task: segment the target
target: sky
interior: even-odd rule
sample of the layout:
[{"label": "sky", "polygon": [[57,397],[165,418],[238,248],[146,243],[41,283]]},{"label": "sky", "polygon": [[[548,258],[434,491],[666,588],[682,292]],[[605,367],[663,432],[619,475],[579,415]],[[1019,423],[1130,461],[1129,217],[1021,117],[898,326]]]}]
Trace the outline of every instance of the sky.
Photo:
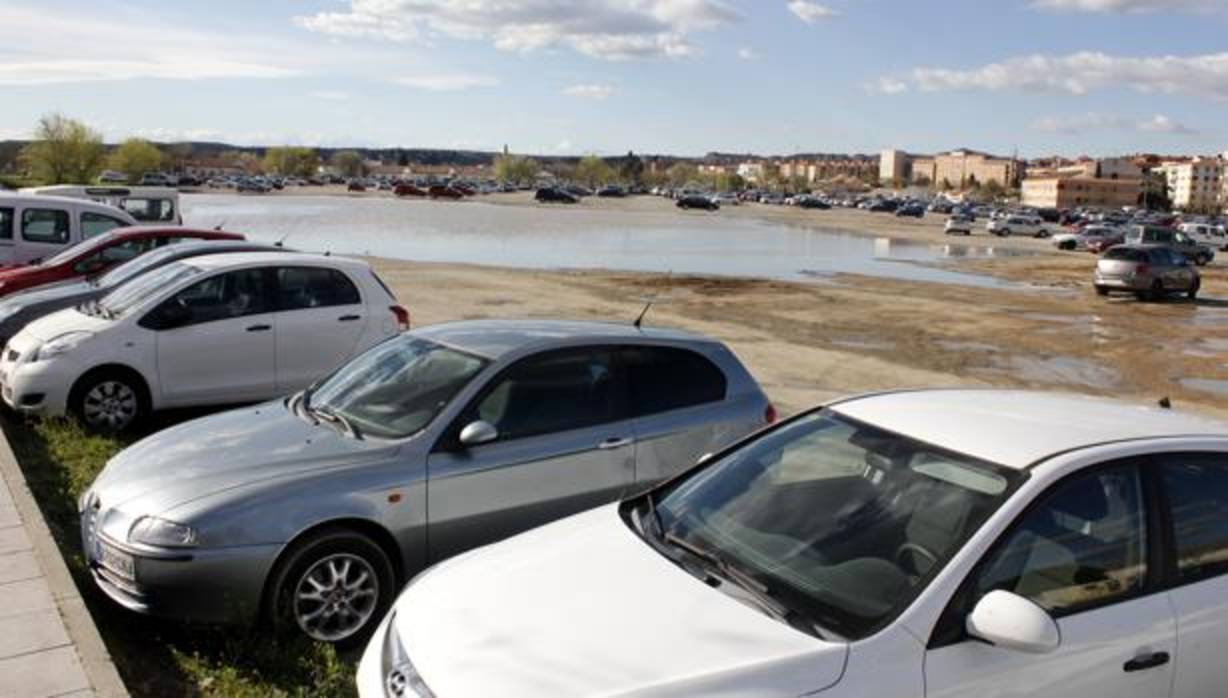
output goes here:
[{"label": "sky", "polygon": [[501,149],[533,154],[753,152],[766,155],[799,152],[872,153],[892,146],[920,153],[966,147],[1025,157],[1228,151],[1228,0],[498,0],[214,0],[190,3],[161,0],[3,0],[0,4],[0,139],[27,137],[40,116],[55,111],[88,122],[110,142],[133,136],[159,140],[218,140],[237,144]]}]

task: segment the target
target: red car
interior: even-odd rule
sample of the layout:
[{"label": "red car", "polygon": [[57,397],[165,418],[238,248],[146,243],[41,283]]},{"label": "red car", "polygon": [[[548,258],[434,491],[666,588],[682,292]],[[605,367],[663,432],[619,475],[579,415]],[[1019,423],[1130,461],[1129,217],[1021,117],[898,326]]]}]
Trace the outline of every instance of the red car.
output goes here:
[{"label": "red car", "polygon": [[244,235],[216,230],[201,230],[178,227],[157,228],[129,227],[114,229],[90,238],[64,250],[50,258],[37,264],[0,268],[0,297],[34,287],[84,276],[96,275],[152,249],[187,240],[244,240]]},{"label": "red car", "polygon": [[417,196],[419,197],[428,195],[426,191],[414,185],[402,183],[396,186],[394,190],[394,195],[401,197],[406,196]]},{"label": "red car", "polygon": [[460,191],[450,186],[438,185],[430,186],[428,193],[431,198],[444,198],[456,200],[461,198],[465,195]]}]

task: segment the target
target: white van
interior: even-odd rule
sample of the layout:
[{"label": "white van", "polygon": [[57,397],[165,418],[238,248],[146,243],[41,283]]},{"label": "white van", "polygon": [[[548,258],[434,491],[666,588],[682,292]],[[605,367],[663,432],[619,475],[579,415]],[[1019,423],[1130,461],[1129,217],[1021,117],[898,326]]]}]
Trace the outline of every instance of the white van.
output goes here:
[{"label": "white van", "polygon": [[81,185],[55,185],[22,189],[20,193],[57,196],[91,200],[119,208],[130,214],[134,219],[143,224],[172,225],[182,225],[178,190],[171,187],[153,186],[137,186],[133,187],[105,185],[101,186]]},{"label": "white van", "polygon": [[1186,234],[1196,241],[1215,249],[1228,250],[1228,237],[1223,226],[1201,223],[1182,223],[1177,229]]},{"label": "white van", "polygon": [[0,265],[24,264],[49,257],[67,247],[115,228],[139,225],[138,221],[128,213],[115,207],[83,199],[42,195],[0,193]]}]

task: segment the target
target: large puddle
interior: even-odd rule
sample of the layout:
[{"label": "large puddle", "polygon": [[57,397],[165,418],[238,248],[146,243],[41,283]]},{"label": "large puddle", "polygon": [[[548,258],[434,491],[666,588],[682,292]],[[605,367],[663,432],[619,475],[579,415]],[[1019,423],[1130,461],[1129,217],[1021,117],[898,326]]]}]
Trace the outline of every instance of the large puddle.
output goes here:
[{"label": "large puddle", "polygon": [[1019,253],[982,245],[935,244],[865,236],[701,213],[624,211],[578,207],[495,205],[476,200],[453,202],[336,196],[238,196],[231,194],[185,194],[182,198],[185,224],[201,227],[224,226],[259,241],[286,240],[286,246],[307,250],[373,255],[410,260],[547,269],[595,269],[742,276],[791,280],[820,278],[843,272],[898,279],[994,287],[1011,286],[993,277],[926,265],[944,259],[986,257]]}]

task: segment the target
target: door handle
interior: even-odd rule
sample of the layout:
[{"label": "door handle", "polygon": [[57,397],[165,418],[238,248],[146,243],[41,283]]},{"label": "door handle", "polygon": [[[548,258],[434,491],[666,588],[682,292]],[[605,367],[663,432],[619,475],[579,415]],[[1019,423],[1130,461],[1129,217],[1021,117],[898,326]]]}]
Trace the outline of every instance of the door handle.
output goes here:
[{"label": "door handle", "polygon": [[1170,657],[1167,652],[1156,652],[1149,655],[1141,655],[1126,662],[1123,667],[1125,672],[1132,672],[1145,670],[1163,665],[1169,662]]},{"label": "door handle", "polygon": [[347,322],[360,320],[362,316],[358,315],[350,314],[352,315],[344,315],[338,318],[338,321],[343,322]]},{"label": "door handle", "polygon": [[246,329],[247,332],[261,332],[271,330],[273,326],[266,324],[249,325]]},{"label": "door handle", "polygon": [[611,450],[621,448],[632,444],[633,442],[632,438],[618,437],[612,437],[602,442],[597,447],[602,450]]}]

